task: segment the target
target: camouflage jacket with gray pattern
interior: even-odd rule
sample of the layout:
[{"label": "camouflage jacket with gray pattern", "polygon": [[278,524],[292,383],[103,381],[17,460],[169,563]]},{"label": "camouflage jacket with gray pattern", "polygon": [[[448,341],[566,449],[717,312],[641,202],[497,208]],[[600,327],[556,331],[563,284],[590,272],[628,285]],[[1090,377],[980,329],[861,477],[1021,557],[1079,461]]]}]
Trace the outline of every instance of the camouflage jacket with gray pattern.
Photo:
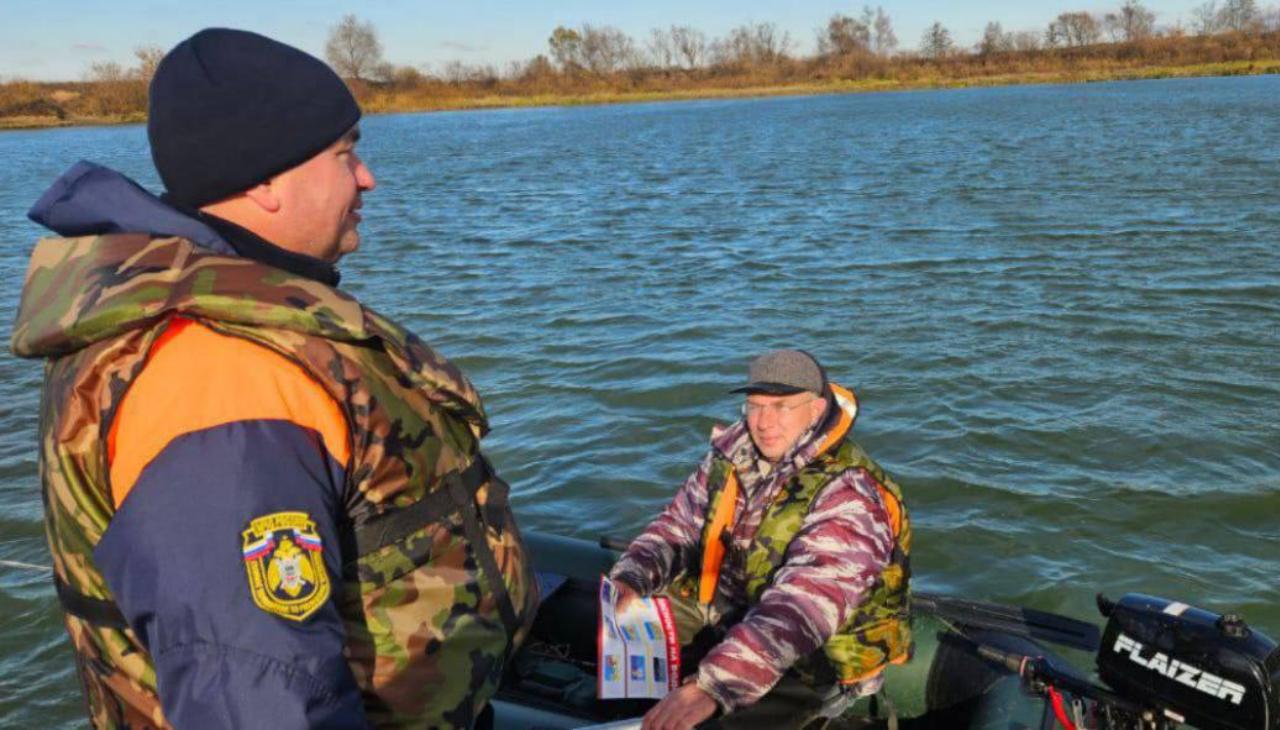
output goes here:
[{"label": "camouflage jacket with gray pattern", "polygon": [[832,416],[800,436],[793,448],[768,470],[760,468],[760,458],[744,421],[713,431],[710,450],[662,514],[630,546],[610,574],[646,594],[670,588],[696,598],[700,569],[712,521],[731,469],[742,483],[715,592],[715,604],[738,609],[725,612],[740,618],[700,664],[697,683],[728,711],[756,702],[789,670],[813,683],[854,682],[856,693],[874,692],[881,680],[875,673],[887,661],[904,659],[911,642],[905,616],[908,598],[910,527],[898,487],[848,438],[859,408],[852,392],[832,384]]}]

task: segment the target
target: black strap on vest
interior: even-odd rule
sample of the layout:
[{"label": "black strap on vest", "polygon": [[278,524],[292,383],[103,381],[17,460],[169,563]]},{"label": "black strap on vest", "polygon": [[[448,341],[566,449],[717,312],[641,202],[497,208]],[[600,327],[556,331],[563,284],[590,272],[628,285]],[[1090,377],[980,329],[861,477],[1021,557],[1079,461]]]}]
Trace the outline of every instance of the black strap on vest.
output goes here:
[{"label": "black strap on vest", "polygon": [[479,511],[473,498],[474,492],[469,492],[459,476],[451,474],[445,477],[445,485],[458,504],[463,520],[464,529],[480,568],[488,580],[489,586],[497,601],[500,614],[509,636],[514,637],[520,626],[511,598],[491,547],[479,519]]},{"label": "black strap on vest", "polygon": [[[495,475],[483,455],[478,454],[467,468],[444,475],[441,486],[416,503],[391,509],[367,519],[354,527],[355,556],[362,557],[406,538],[429,524],[455,513],[460,514],[467,540],[496,600],[504,624],[509,634],[514,636],[520,625],[514,606],[480,519],[499,530],[504,523],[509,493],[509,486]],[[487,483],[489,487],[483,509],[476,502],[476,492]]]},{"label": "black strap on vest", "polygon": [[89,597],[72,588],[55,575],[54,583],[57,596],[63,608],[68,614],[97,625],[122,630],[129,628],[128,623],[114,601]]},{"label": "black strap on vest", "polygon": [[[480,520],[482,510],[484,520],[490,525],[501,526],[504,522],[510,487],[493,473],[486,459],[479,453],[466,469],[445,474],[442,486],[414,504],[388,510],[356,526],[354,530],[355,555],[363,556],[395,543],[422,529],[425,525],[455,513],[461,514],[466,537],[497,601],[502,620],[510,635],[514,636],[520,625],[515,609]],[[75,590],[55,576],[55,589],[61,605],[68,614],[97,625],[124,630],[130,626],[114,601],[89,597]],[[475,500],[476,492],[487,482],[489,487],[483,511]]]},{"label": "black strap on vest", "polygon": [[497,526],[503,523],[508,491],[505,484],[494,477],[485,457],[478,455],[467,468],[459,472],[452,472],[443,478],[446,483],[452,477],[460,481],[466,493],[466,500],[460,501],[447,488],[438,488],[417,502],[403,507],[395,507],[361,521],[354,528],[354,553],[356,557],[363,557],[406,538],[424,527],[458,511],[466,503],[474,504],[474,494],[488,481],[492,482],[484,510],[486,521]]}]

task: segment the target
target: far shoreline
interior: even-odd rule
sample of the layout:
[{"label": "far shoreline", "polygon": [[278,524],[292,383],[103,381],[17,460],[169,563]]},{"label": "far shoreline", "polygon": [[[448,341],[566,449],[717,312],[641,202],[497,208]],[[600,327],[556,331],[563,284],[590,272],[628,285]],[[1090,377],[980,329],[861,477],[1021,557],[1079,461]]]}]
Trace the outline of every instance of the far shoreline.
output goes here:
[{"label": "far shoreline", "polygon": [[[602,92],[583,94],[493,95],[446,98],[423,104],[405,104],[387,103],[376,94],[361,102],[367,114],[379,115],[570,106],[593,106],[653,102],[825,95],[970,88],[985,88],[1045,84],[1070,84],[1179,78],[1205,78],[1280,74],[1280,58],[1170,66],[1151,66],[1117,69],[1065,70],[956,78],[935,78],[907,81],[887,79],[842,80],[775,84],[754,86],[696,88],[664,91]],[[146,123],[143,113],[122,116],[60,119],[52,116],[0,117],[0,132],[11,131],[116,126]]]}]

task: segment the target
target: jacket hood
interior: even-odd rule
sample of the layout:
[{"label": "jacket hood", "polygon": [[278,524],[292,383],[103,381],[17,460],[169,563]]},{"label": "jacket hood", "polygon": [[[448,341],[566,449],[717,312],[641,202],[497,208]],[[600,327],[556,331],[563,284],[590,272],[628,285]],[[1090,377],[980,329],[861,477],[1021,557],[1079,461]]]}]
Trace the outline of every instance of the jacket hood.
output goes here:
[{"label": "jacket hood", "polygon": [[168,204],[119,172],[81,159],[49,187],[27,213],[30,219],[64,237],[72,237],[118,233],[140,233],[158,237],[176,236],[189,240],[207,250],[225,255],[236,256],[235,250],[212,228]]},{"label": "jacket hood", "polygon": [[396,323],[367,308],[340,289],[239,256],[211,228],[168,205],[118,173],[83,161],[70,170],[32,207],[30,218],[67,237],[41,239],[32,254],[11,339],[11,350],[19,357],[58,358],[176,314],[221,322],[228,326],[265,327],[349,342],[379,342],[409,382],[424,389],[428,397],[469,421],[481,436],[489,428],[479,395],[458,369]]}]

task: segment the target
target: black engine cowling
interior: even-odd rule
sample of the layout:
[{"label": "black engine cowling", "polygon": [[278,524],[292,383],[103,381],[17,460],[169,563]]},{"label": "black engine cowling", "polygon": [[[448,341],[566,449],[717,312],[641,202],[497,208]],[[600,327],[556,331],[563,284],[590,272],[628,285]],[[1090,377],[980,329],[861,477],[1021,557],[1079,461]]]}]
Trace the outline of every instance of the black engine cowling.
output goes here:
[{"label": "black engine cowling", "polygon": [[1206,730],[1265,730],[1275,727],[1280,713],[1276,679],[1280,679],[1280,655],[1275,641],[1246,625],[1242,618],[1230,614],[1222,616],[1181,603],[1140,594],[1129,594],[1114,603],[1098,596],[1099,607],[1108,618],[1097,658],[1099,677],[1116,692],[1176,719]]}]

